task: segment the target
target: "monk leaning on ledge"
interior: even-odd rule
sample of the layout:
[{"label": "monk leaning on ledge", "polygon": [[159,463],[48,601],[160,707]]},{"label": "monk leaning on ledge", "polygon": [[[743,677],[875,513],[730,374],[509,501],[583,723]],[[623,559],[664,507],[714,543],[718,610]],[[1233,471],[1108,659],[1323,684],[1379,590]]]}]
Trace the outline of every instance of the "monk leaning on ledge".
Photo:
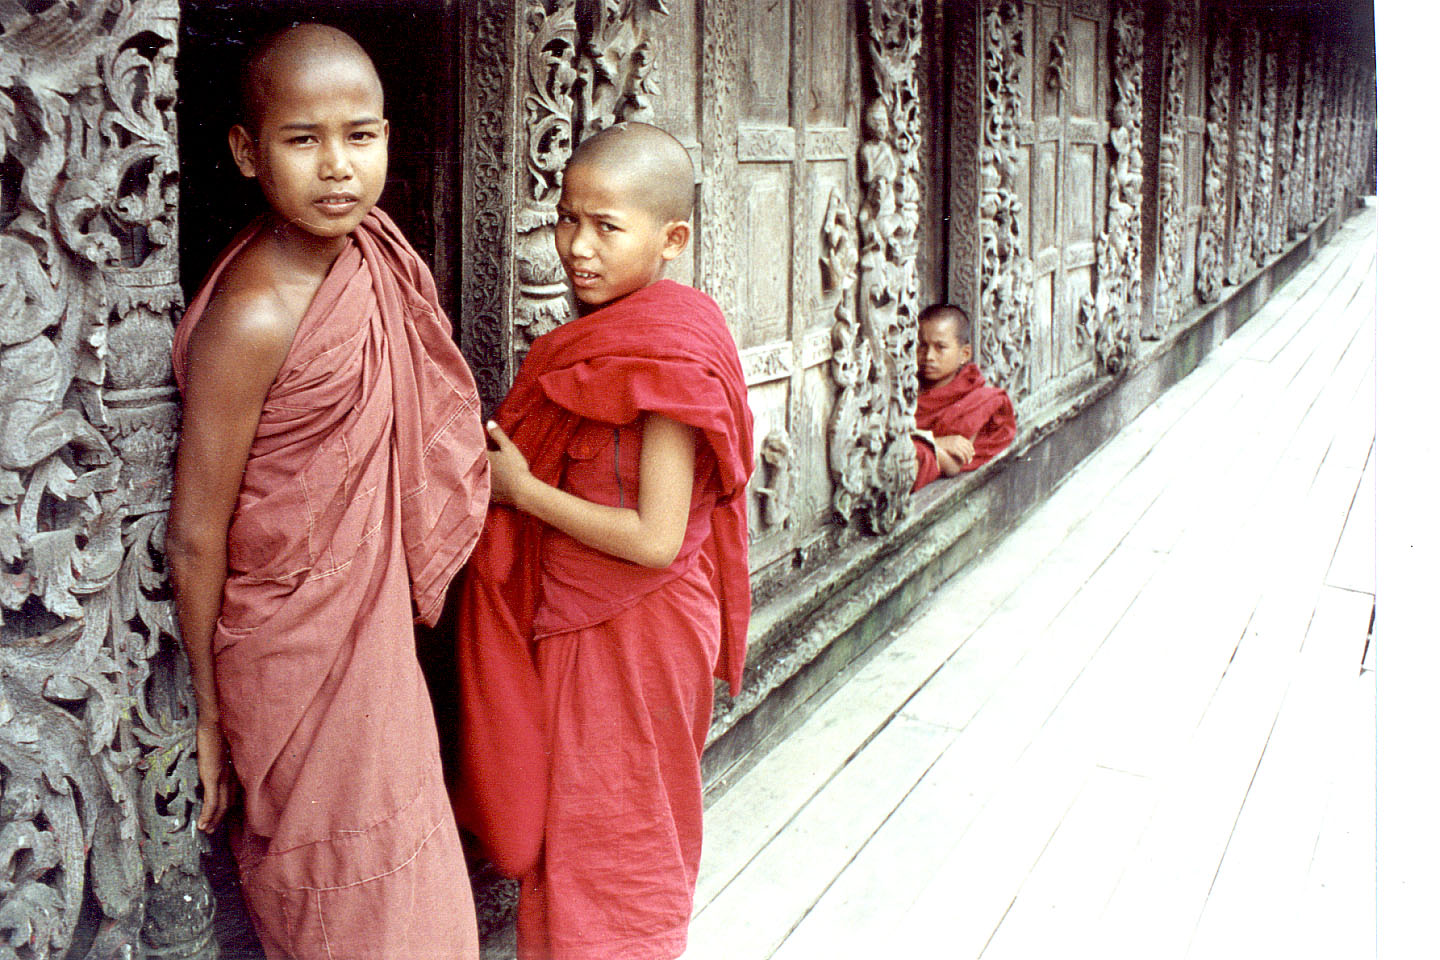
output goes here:
[{"label": "monk leaning on ledge", "polygon": [[916,414],[918,434],[914,442],[918,461],[915,491],[939,478],[977,469],[998,455],[1015,439],[1017,427],[1012,403],[1004,390],[988,385],[972,358],[971,325],[965,310],[949,304],[934,304],[920,314],[917,359],[921,387]]},{"label": "monk leaning on ledge", "polygon": [[229,134],[239,171],[257,180],[271,210],[243,231],[219,259],[177,330],[173,362],[185,403],[166,547],[199,710],[198,755],[204,797],[198,826],[213,831],[228,804],[231,782],[227,750],[244,797],[244,823],[234,841],[244,892],[268,958],[476,958],[479,950],[472,897],[441,770],[433,712],[415,655],[412,616],[434,622],[449,582],[477,542],[490,488],[482,420],[474,384],[438,305],[432,276],[389,219],[374,208],[386,177],[388,129],[379,79],[369,59],[350,36],[310,24],[278,34],[253,55],[243,79],[243,119]]}]

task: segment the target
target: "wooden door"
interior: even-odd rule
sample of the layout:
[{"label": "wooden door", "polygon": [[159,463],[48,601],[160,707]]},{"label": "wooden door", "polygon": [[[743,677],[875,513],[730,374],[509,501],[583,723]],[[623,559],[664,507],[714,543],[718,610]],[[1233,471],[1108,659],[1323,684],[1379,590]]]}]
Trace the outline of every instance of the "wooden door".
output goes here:
[{"label": "wooden door", "polygon": [[[744,0],[739,6],[740,67],[733,105],[738,123],[734,160],[738,242],[732,245],[737,286],[729,318],[740,348],[756,420],[757,470],[751,497],[752,568],[758,569],[821,536],[830,518],[831,487],[827,435],[836,390],[828,366],[837,305],[854,297],[853,288],[822,272],[821,257],[827,243],[827,226],[853,233],[857,191],[855,160],[859,150],[856,22],[854,5],[808,3],[803,0]],[[697,265],[701,275],[721,272],[703,261]],[[706,102],[701,109],[711,113],[727,105]]]},{"label": "wooden door", "polygon": [[[1022,19],[1021,97],[1017,133],[1022,164],[1028,165],[1029,211],[1028,244],[1033,272],[1032,317],[1032,352],[1028,389],[1034,403],[1043,403],[1068,391],[1093,374],[1093,343],[1081,327],[1080,307],[1084,297],[1095,289],[1097,244],[1106,206],[1109,75],[1108,0],[1039,0],[1026,3]],[[1023,186],[1028,182],[1023,174],[1016,180]]]}]

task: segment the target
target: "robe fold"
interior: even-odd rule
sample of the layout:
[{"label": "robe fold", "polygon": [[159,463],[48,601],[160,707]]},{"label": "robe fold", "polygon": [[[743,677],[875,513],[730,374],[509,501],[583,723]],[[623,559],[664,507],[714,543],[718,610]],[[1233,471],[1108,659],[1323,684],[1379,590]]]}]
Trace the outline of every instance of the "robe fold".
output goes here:
[{"label": "robe fold", "polygon": [[[477,543],[490,488],[480,405],[470,372],[453,342],[429,272],[389,219],[377,209],[359,226],[316,293],[265,400],[228,535],[229,570],[213,644],[222,724],[245,800],[243,828],[233,840],[245,893],[268,957],[478,957],[473,901],[441,770],[432,705],[415,656],[413,620],[436,620],[449,582]],[[183,392],[188,341],[227,265],[264,226],[263,219],[244,231],[220,258],[176,331],[173,366]]]},{"label": "robe fold", "polygon": [[[988,385],[976,364],[970,363],[961,368],[950,382],[940,387],[922,390],[917,401],[916,426],[936,436],[963,435],[973,440],[975,454],[969,463],[962,466],[963,471],[972,471],[989,462],[1013,441],[1017,432],[1017,423],[1012,403],[1004,389]],[[916,439],[914,443],[918,462],[917,476],[912,490],[917,490],[942,476],[935,449],[929,443]]]},{"label": "robe fold", "polygon": [[461,760],[454,796],[458,816],[504,873],[523,878],[520,932],[522,956],[612,956],[606,937],[629,943],[634,956],[661,956],[683,941],[700,849],[700,755],[709,722],[714,675],[739,690],[750,608],[744,487],[753,468],[753,424],[737,350],[715,301],[689,287],[662,280],[537,339],[496,417],[540,479],[596,503],[635,507],[643,415],[654,412],[695,428],[699,437],[689,523],[677,558],[667,569],[648,569],[593,549],[507,506],[492,505],[480,543],[467,569],[460,614]]}]

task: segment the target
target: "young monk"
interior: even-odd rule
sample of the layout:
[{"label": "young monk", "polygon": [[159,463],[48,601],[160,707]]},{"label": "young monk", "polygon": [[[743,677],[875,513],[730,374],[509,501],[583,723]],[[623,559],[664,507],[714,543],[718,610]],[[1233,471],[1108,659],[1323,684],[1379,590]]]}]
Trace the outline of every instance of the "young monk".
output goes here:
[{"label": "young monk", "polygon": [[494,504],[468,577],[461,613],[462,769],[455,796],[461,822],[479,834],[498,867],[523,879],[516,934],[522,959],[674,958],[684,951],[700,853],[702,806],[700,760],[712,710],[713,674],[739,688],[750,605],[744,488],[753,467],[753,424],[736,347],[717,305],[706,295],[661,276],[689,244],[693,171],[687,152],[671,135],[644,123],[610,127],[577,147],[565,171],[554,240],[581,316],[534,342],[490,430]]},{"label": "young monk", "polygon": [[483,424],[474,382],[450,335],[430,273],[390,220],[375,207],[386,177],[388,129],[379,79],[369,58],[348,35],[328,27],[308,24],[279,33],[255,53],[243,78],[243,116],[228,138],[239,171],[257,181],[270,208],[223,252],[177,330],[173,359],[184,407],[166,549],[198,707],[198,760],[204,799],[198,825],[208,833],[220,822],[236,780],[244,796],[244,824],[231,838],[257,933],[269,958],[477,958],[479,949],[472,894],[441,771],[434,717],[415,654],[412,615],[433,623],[449,582],[476,544],[489,493]]},{"label": "young monk", "polygon": [[917,490],[940,477],[977,469],[1004,450],[1016,438],[1017,426],[1012,404],[1004,389],[987,385],[973,358],[970,317],[961,307],[934,303],[920,314],[917,359],[921,390],[917,403],[916,422],[921,435],[914,440],[919,467],[913,489]]}]

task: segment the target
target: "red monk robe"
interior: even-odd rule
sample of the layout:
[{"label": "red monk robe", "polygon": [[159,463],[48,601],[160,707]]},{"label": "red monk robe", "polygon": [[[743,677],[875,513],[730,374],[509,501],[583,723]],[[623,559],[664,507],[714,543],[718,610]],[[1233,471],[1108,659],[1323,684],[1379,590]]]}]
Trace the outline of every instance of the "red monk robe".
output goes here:
[{"label": "red monk robe", "polygon": [[[490,489],[480,407],[472,377],[451,338],[430,274],[388,218],[377,209],[361,224],[321,285],[266,398],[227,541],[230,571],[214,636],[214,659],[222,723],[245,800],[243,831],[233,840],[244,890],[268,957],[478,958],[473,899],[443,779],[432,707],[414,652],[413,610],[428,623],[437,618],[448,584],[476,543]],[[173,363],[183,391],[188,338],[211,297],[217,277],[263,224],[245,230],[219,260],[177,330]]]},{"label": "red monk robe", "polygon": [[684,948],[700,852],[701,810],[700,758],[712,710],[713,675],[740,684],[750,606],[744,488],[753,466],[753,424],[736,347],[714,300],[688,287],[662,280],[541,337],[532,347],[496,419],[524,454],[535,476],[595,503],[633,507],[637,501],[642,414],[651,411],[696,428],[699,437],[690,517],[681,550],[671,567],[655,571],[602,553],[507,506],[493,506],[468,573],[458,644],[462,708],[462,769],[455,793],[458,817],[483,839],[498,867],[523,878],[518,933],[521,958],[676,957]]},{"label": "red monk robe", "polygon": [[[974,457],[960,468],[968,472],[979,468],[1003,451],[1016,438],[1017,426],[1014,410],[1007,393],[1001,388],[987,385],[983,375],[973,362],[961,368],[947,384],[921,391],[917,403],[916,426],[936,436],[963,435],[973,440]],[[912,490],[917,490],[939,478],[941,473],[935,450],[929,443],[918,439],[914,441],[919,470]]]}]

